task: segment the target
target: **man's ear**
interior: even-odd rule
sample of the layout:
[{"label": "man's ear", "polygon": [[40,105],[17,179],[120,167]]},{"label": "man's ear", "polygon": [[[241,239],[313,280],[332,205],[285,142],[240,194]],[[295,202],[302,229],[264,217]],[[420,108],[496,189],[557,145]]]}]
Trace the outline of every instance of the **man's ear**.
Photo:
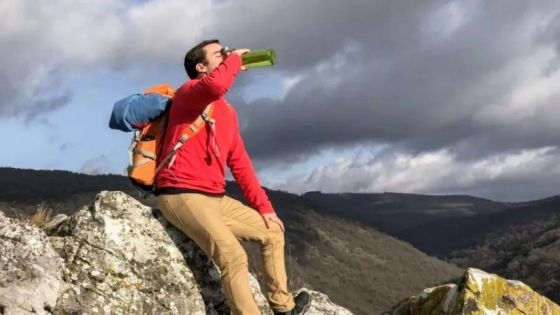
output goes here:
[{"label": "man's ear", "polygon": [[200,73],[206,73],[207,71],[207,67],[202,63],[197,63],[195,67],[196,70]]}]

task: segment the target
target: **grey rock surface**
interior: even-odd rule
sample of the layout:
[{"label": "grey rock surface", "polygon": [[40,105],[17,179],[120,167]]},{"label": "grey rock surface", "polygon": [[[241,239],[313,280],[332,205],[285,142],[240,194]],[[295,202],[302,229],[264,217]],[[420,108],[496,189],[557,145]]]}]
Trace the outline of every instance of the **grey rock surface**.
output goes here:
[{"label": "grey rock surface", "polygon": [[300,291],[305,291],[311,295],[311,304],[309,309],[305,315],[353,315],[350,311],[345,308],[333,303],[327,295],[320,292],[315,291],[304,288],[302,288],[295,293],[296,296]]},{"label": "grey rock surface", "polygon": [[54,308],[58,297],[63,287],[62,275],[63,261],[50,245],[44,232],[33,226],[19,220],[7,218],[0,211],[0,314],[50,314]]},{"label": "grey rock surface", "polygon": [[[70,289],[63,293],[54,310],[55,314],[80,313],[85,310],[99,314],[206,314],[204,301],[201,294],[202,289],[192,271],[185,263],[185,258],[170,236],[149,207],[144,206],[131,197],[121,192],[101,192],[97,196],[93,205],[74,214],[57,229],[57,236],[64,237],[64,244],[60,253],[66,263],[64,270],[64,280],[70,284]],[[183,244],[183,248],[188,255],[197,256],[196,251]],[[213,279],[204,279],[203,283],[211,283]]]}]

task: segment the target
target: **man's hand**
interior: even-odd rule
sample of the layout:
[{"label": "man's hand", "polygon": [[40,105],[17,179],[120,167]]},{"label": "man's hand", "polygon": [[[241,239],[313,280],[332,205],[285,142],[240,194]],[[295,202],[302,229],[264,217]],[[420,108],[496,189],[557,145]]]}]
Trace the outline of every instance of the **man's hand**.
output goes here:
[{"label": "man's hand", "polygon": [[[251,50],[246,48],[244,49],[236,49],[230,52],[233,53],[238,54],[240,56],[251,51]],[[241,70],[244,71],[248,70],[245,67],[245,66],[241,66]]]},{"label": "man's hand", "polygon": [[242,55],[251,51],[250,49],[247,48],[243,49],[235,49],[230,52],[235,53],[241,56]]},{"label": "man's hand", "polygon": [[264,213],[266,214],[261,214],[267,228],[270,228],[270,224],[272,224],[272,222],[279,225],[282,231],[285,232],[285,228],[283,223],[280,218],[275,214],[277,213]]}]

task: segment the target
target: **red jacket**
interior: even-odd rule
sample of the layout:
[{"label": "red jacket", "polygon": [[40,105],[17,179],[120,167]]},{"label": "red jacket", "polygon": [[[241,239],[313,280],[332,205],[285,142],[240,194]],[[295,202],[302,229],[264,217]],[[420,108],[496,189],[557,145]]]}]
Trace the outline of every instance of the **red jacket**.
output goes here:
[{"label": "red jacket", "polygon": [[209,74],[199,79],[194,79],[187,82],[178,89],[169,113],[167,129],[163,148],[164,156],[177,142],[186,127],[200,115],[209,103],[214,102],[214,107],[212,117],[216,122],[215,140],[219,150],[219,159],[214,153],[210,128],[208,124],[191,139],[188,139],[178,151],[174,162],[170,168],[166,164],[159,172],[155,183],[158,189],[169,188],[193,190],[217,194],[225,193],[225,166],[228,166],[247,200],[261,213],[272,213],[274,209],[259,181],[240,134],[237,115],[235,110],[224,98],[242,65],[240,56],[236,54],[231,54],[216,68]]}]

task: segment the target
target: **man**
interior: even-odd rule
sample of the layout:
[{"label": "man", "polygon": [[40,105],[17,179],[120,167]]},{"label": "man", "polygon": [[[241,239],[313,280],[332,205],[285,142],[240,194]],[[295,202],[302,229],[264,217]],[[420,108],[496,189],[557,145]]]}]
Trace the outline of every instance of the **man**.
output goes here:
[{"label": "man", "polygon": [[[156,179],[157,194],[162,212],[167,219],[197,243],[202,250],[217,264],[221,271],[222,287],[233,314],[254,315],[260,313],[249,287],[247,256],[238,239],[260,242],[262,249],[267,284],[266,295],[275,314],[302,314],[309,306],[310,298],[308,293],[300,294],[294,299],[288,290],[284,256],[284,226],[260,184],[239,132],[238,119],[235,110],[224,98],[239,71],[243,69],[240,55],[250,51],[245,48],[227,52],[217,40],[206,40],[195,46],[186,54],[184,63],[186,72],[191,79],[178,89],[169,113],[167,130],[163,148],[164,156],[172,150],[186,127],[203,113],[208,104],[213,103],[213,112],[205,127],[192,138],[187,140],[177,152],[174,158],[164,164]],[[246,198],[253,208],[225,195],[225,168],[227,164]]]}]

